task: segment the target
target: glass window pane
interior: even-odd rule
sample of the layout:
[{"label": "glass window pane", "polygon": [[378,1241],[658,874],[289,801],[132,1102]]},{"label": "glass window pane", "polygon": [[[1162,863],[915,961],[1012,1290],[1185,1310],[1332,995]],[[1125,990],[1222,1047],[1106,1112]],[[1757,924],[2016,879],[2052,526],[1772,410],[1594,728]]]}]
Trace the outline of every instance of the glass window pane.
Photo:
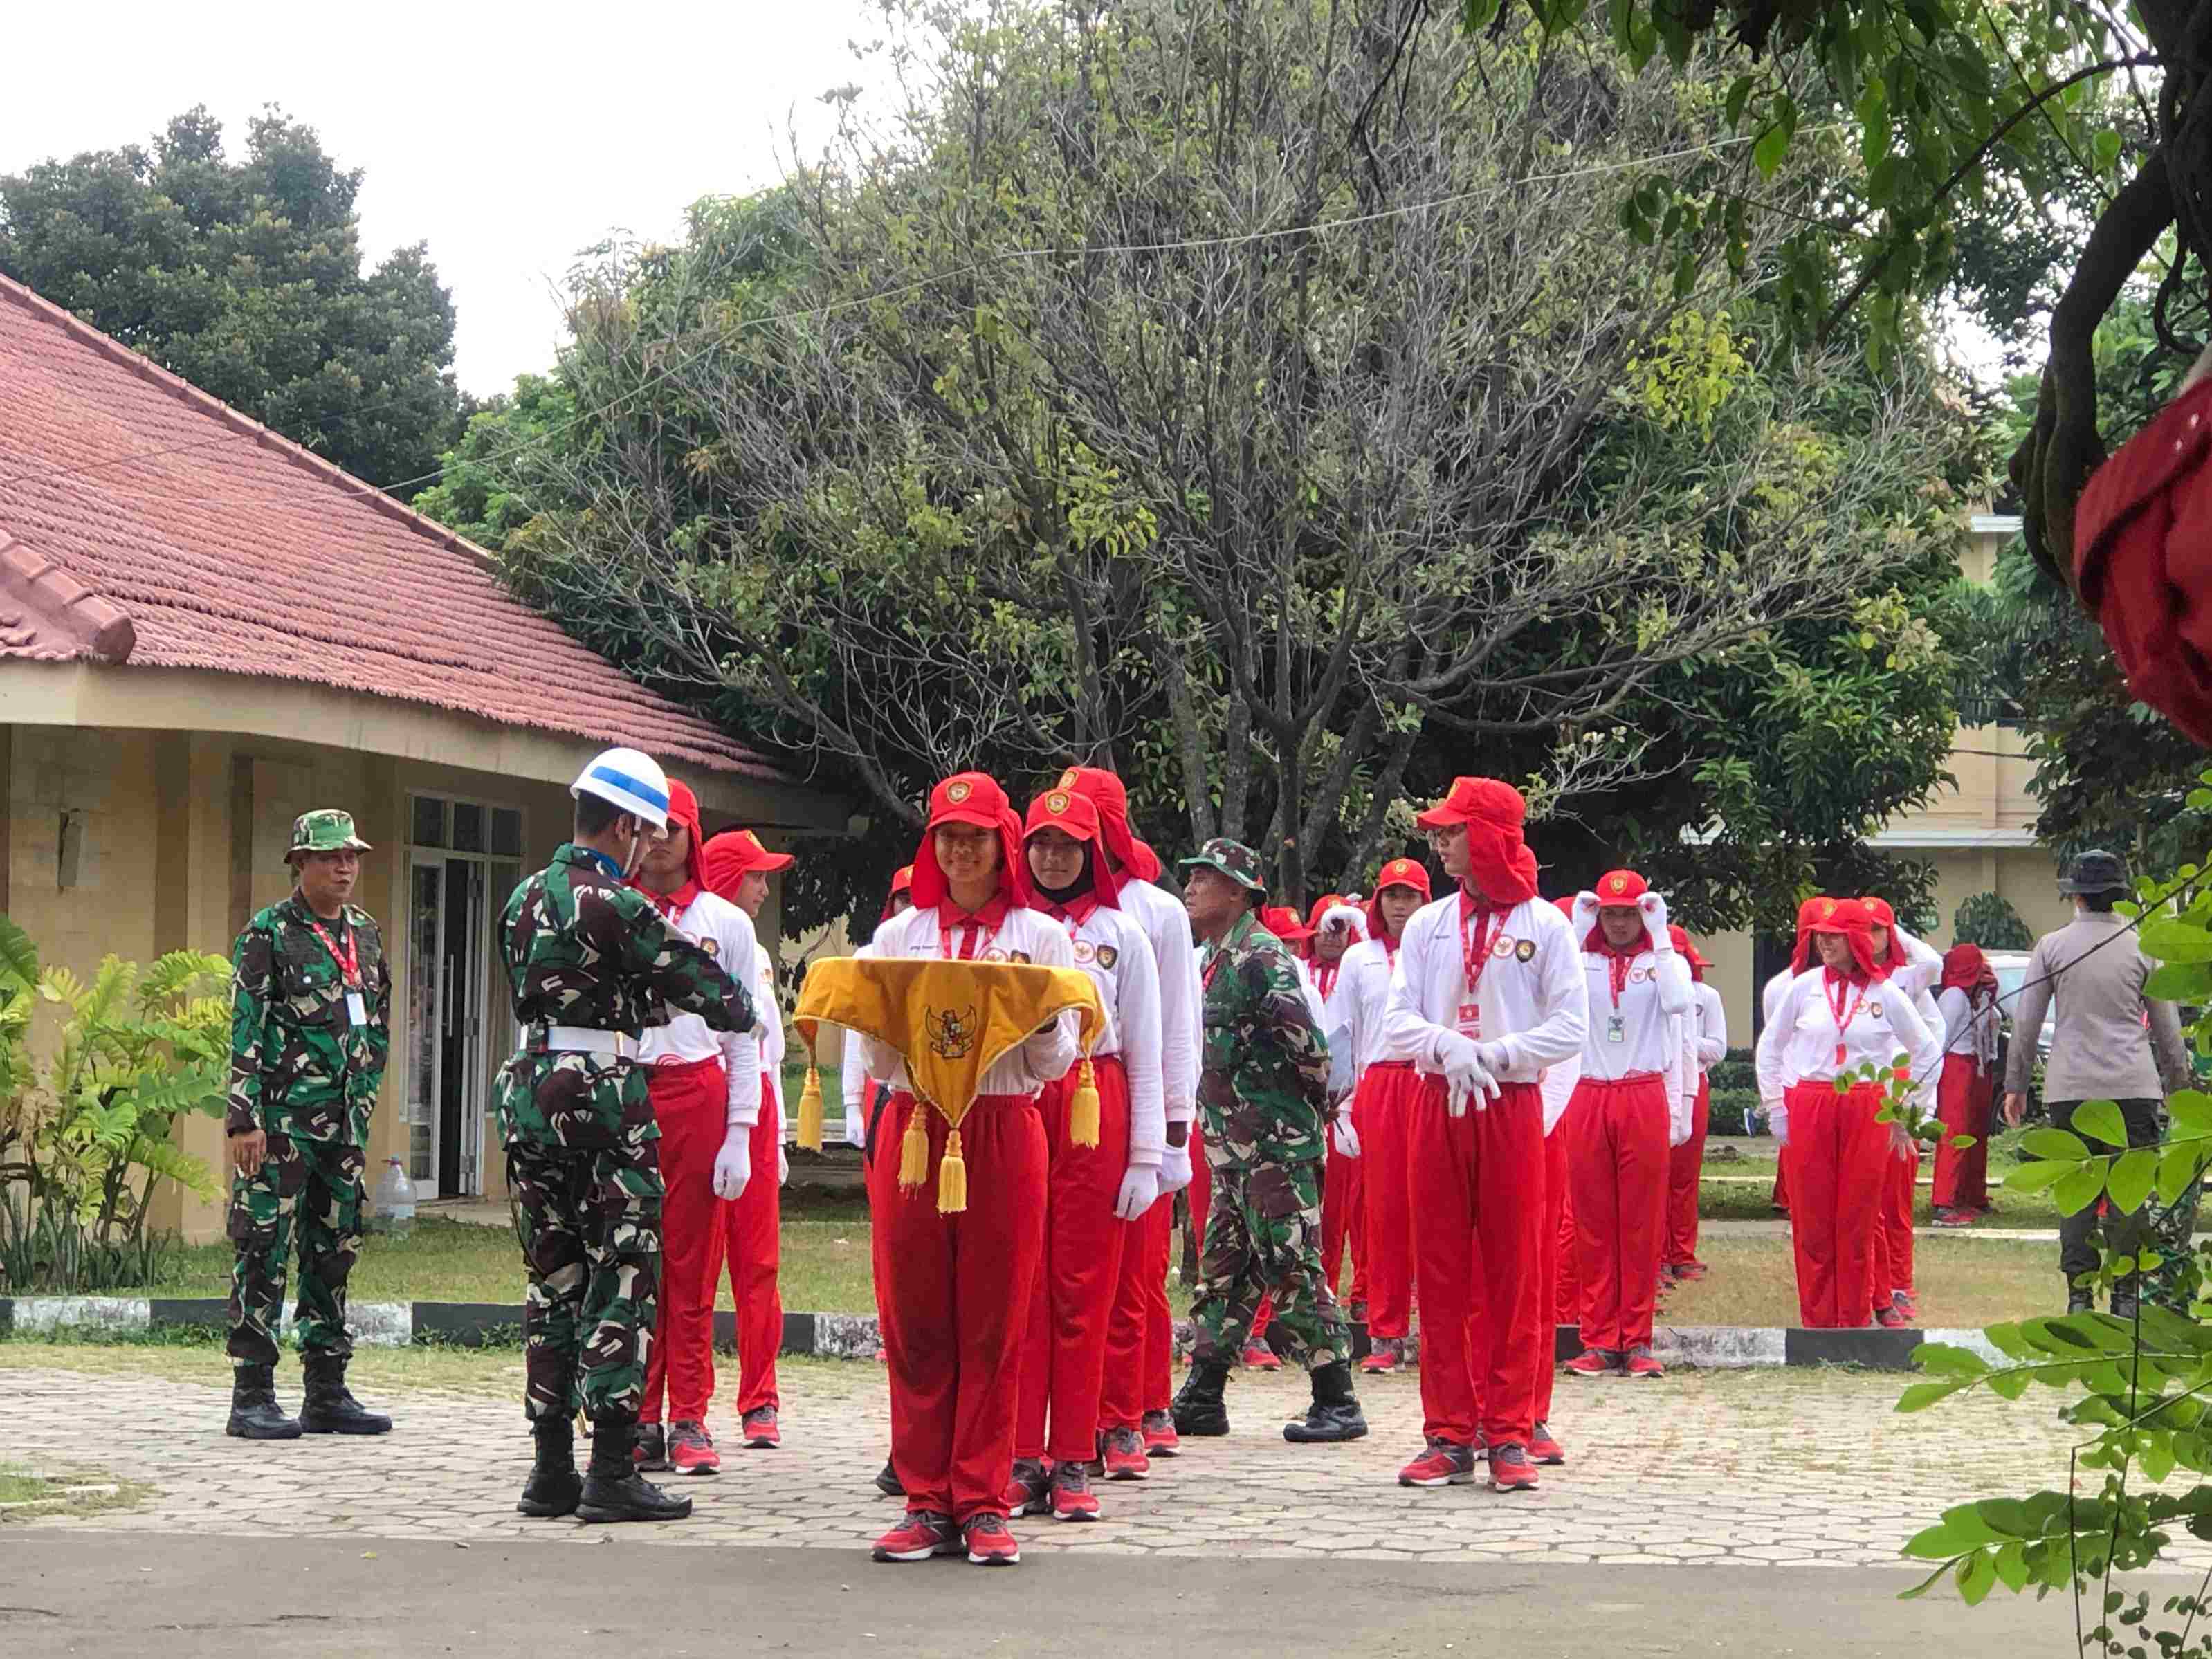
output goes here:
[{"label": "glass window pane", "polygon": [[455,850],[480,853],[485,851],[485,809],[479,805],[455,802],[453,810],[453,847]]},{"label": "glass window pane", "polygon": [[408,1059],[409,1174],[410,1180],[434,1181],[433,1127],[439,1096],[440,993],[442,867],[434,863],[416,866],[413,872],[409,937],[407,1025],[403,1037]]},{"label": "glass window pane", "polygon": [[416,796],[413,801],[412,823],[410,839],[413,844],[424,847],[439,848],[447,845],[444,820],[445,801],[436,797]]},{"label": "glass window pane", "polygon": [[519,858],[522,853],[520,810],[495,808],[491,812],[491,830],[489,853],[501,857]]}]

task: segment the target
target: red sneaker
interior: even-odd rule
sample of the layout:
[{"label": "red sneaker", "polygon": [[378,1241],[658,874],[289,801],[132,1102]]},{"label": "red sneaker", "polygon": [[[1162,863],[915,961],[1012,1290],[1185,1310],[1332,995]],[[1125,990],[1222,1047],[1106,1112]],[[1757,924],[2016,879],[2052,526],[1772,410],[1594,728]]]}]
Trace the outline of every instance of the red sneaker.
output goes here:
[{"label": "red sneaker", "polygon": [[1045,1514],[1050,1512],[1050,1480],[1041,1460],[1018,1458],[1012,1462],[1011,1478],[1003,1499],[1011,1515]]},{"label": "red sneaker", "polygon": [[1626,1374],[1632,1378],[1656,1378],[1665,1376],[1665,1366],[1655,1358],[1647,1346],[1639,1346],[1630,1351],[1626,1360]]},{"label": "red sneaker", "polygon": [[780,1446],[780,1436],[776,1407],[763,1405],[744,1413],[741,1420],[741,1428],[744,1444],[750,1449],[767,1449]]},{"label": "red sneaker", "polygon": [[1570,1376],[1585,1378],[1593,1378],[1610,1375],[1621,1368],[1621,1357],[1613,1352],[1598,1349],[1586,1349],[1583,1352],[1566,1363],[1564,1368]]},{"label": "red sneaker", "polygon": [[633,1462],[640,1473],[667,1472],[671,1467],[667,1455],[665,1434],[662,1424],[641,1422],[637,1426],[633,1443]]},{"label": "red sneaker", "polygon": [[1242,1362],[1246,1368],[1268,1372],[1278,1371],[1281,1367],[1281,1360],[1263,1341],[1248,1341],[1243,1351]]},{"label": "red sneaker", "polygon": [[1364,1373],[1372,1375],[1386,1375],[1395,1371],[1399,1367],[1401,1358],[1398,1342],[1395,1339],[1382,1338],[1371,1340],[1370,1351],[1359,1363],[1359,1369]]},{"label": "red sneaker", "polygon": [[937,1511],[920,1510],[908,1513],[898,1525],[882,1535],[876,1542],[872,1552],[873,1560],[880,1562],[910,1562],[960,1552],[960,1538],[949,1516]]},{"label": "red sneaker", "polygon": [[675,1472],[685,1474],[716,1474],[720,1467],[720,1460],[712,1440],[699,1422],[685,1420],[673,1423],[667,1436],[667,1463]]},{"label": "red sneaker", "polygon": [[1875,1323],[1881,1327],[1887,1328],[1900,1328],[1907,1327],[1911,1322],[1903,1312],[1893,1304],[1875,1309],[1874,1316]]},{"label": "red sneaker", "polygon": [[1708,1265],[1699,1261],[1693,1260],[1676,1266],[1673,1270],[1675,1279],[1683,1281],[1694,1281],[1703,1279],[1708,1276],[1710,1270]]},{"label": "red sneaker", "polygon": [[1170,1411],[1146,1412],[1143,1418],[1141,1431],[1145,1448],[1149,1458],[1173,1457],[1180,1455],[1180,1443]]},{"label": "red sneaker", "polygon": [[1103,1443],[1102,1459],[1105,1478],[1115,1480],[1138,1480],[1148,1478],[1150,1468],[1145,1437],[1134,1429],[1121,1427],[1107,1431]]},{"label": "red sneaker", "polygon": [[1916,1319],[1917,1315],[1917,1294],[1910,1290],[1899,1290],[1893,1293],[1893,1305],[1909,1321]]},{"label": "red sneaker", "polygon": [[1472,1483],[1475,1480],[1474,1448],[1439,1439],[1431,1439],[1425,1451],[1400,1470],[1397,1481],[1403,1486],[1429,1487]]},{"label": "red sneaker", "polygon": [[970,1517],[963,1530],[968,1562],[980,1565],[1008,1565],[1018,1564],[1021,1558],[1018,1545],[1003,1517],[988,1513]]},{"label": "red sneaker", "polygon": [[1090,1522],[1098,1518],[1100,1505],[1098,1498],[1091,1486],[1087,1469],[1082,1462],[1065,1462],[1054,1465],[1050,1478],[1049,1510],[1054,1520],[1063,1522]]},{"label": "red sneaker", "polygon": [[1537,1472],[1525,1449],[1518,1443],[1510,1442],[1492,1449],[1489,1454],[1489,1485],[1493,1491],[1500,1492],[1534,1489],[1538,1484]]},{"label": "red sneaker", "polygon": [[1553,1436],[1546,1422],[1539,1421],[1534,1424],[1528,1451],[1531,1459],[1539,1465],[1560,1466],[1567,1462],[1564,1448]]}]

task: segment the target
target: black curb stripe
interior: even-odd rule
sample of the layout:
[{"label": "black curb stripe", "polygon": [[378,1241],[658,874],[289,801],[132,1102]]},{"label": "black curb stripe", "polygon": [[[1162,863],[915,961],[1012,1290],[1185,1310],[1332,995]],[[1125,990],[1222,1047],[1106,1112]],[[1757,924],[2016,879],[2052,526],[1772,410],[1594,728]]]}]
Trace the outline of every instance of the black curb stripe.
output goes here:
[{"label": "black curb stripe", "polygon": [[1913,1370],[1912,1358],[1924,1334],[1915,1328],[1874,1327],[1851,1329],[1812,1329],[1791,1327],[1784,1332],[1784,1364],[1792,1367],[1838,1364],[1854,1364],[1874,1370],[1907,1371]]},{"label": "black curb stripe", "polygon": [[14,1303],[12,1297],[0,1297],[0,1336],[6,1336],[12,1334],[14,1323],[13,1310]]},{"label": "black curb stripe", "polygon": [[149,1301],[149,1328],[167,1326],[227,1326],[229,1316],[227,1299],[154,1299]]}]

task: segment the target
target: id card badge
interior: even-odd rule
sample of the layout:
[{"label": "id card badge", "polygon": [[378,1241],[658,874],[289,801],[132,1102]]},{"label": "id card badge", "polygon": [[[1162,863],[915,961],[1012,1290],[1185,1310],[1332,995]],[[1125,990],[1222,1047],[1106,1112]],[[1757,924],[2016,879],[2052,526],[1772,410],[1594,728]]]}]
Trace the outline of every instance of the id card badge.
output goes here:
[{"label": "id card badge", "polygon": [[1470,999],[1459,1005],[1456,1021],[1456,1028],[1459,1033],[1478,1042],[1481,1037],[1480,1003],[1477,1000]]},{"label": "id card badge", "polygon": [[1607,1033],[1607,1042],[1613,1043],[1620,1043],[1626,1041],[1625,1021],[1623,1015],[1614,1014],[1608,1017]]},{"label": "id card badge", "polygon": [[356,1028],[364,1026],[368,1024],[364,996],[359,991],[348,991],[345,997],[346,1007],[350,1024]]}]

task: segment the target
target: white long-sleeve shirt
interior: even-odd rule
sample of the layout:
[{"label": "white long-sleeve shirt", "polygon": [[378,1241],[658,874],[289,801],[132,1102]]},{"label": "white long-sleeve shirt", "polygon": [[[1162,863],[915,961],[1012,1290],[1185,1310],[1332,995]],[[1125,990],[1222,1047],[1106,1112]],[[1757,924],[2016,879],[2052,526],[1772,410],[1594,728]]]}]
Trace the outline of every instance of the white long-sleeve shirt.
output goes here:
[{"label": "white long-sleeve shirt", "polygon": [[[1829,987],[1826,969],[1815,967],[1796,978],[1761,1036],[1757,1053],[1759,1093],[1771,1111],[1784,1102],[1789,1089],[1801,1083],[1826,1084],[1868,1063],[1887,1071],[1899,1052],[1905,1053],[1916,1093],[1931,1087],[1941,1069],[1941,1037],[1923,1022],[1911,998],[1886,982]],[[1841,991],[1845,1020],[1839,1030],[1833,994]]]},{"label": "white long-sleeve shirt", "polygon": [[1975,1060],[1984,1072],[1994,1068],[1998,1049],[2000,1016],[1994,1000],[1977,1016],[1968,991],[1954,986],[1942,990],[1937,1002],[1943,1022],[1942,1030],[1945,1054],[1960,1054]]},{"label": "white long-sleeve shirt", "polygon": [[[965,934],[975,931],[972,960],[1009,961],[1017,951],[1038,966],[1074,968],[1073,948],[1063,927],[1042,913],[1024,908],[1009,908],[995,935],[979,925],[955,923],[941,941],[939,909],[915,908],[883,923],[872,939],[873,954],[883,958],[959,959]],[[1071,1008],[996,1060],[979,1080],[979,1094],[1030,1097],[1066,1072],[1080,1054],[1078,1014]],[[897,1090],[911,1090],[907,1067],[896,1048],[864,1035],[863,1054],[868,1074]]]},{"label": "white long-sleeve shirt", "polygon": [[1778,1012],[1783,1000],[1798,975],[1786,968],[1771,977],[1762,991],[1762,1029],[1771,1025]]},{"label": "white long-sleeve shirt", "polygon": [[1724,1002],[1718,989],[1709,982],[1695,981],[1692,988],[1695,1022],[1696,1061],[1700,1079],[1726,1056],[1729,1041]]},{"label": "white long-sleeve shirt", "polygon": [[1543,1103],[1544,1134],[1548,1138],[1564,1119],[1581,1078],[1581,1059],[1579,1054],[1550,1065],[1545,1069],[1540,1083]]},{"label": "white long-sleeve shirt", "polygon": [[1381,939],[1371,939],[1352,945],[1342,957],[1334,993],[1358,1073],[1363,1073],[1369,1066],[1386,1058],[1386,1011],[1390,988],[1395,951]]},{"label": "white long-sleeve shirt", "polygon": [[1159,985],[1162,1036],[1161,1071],[1166,1121],[1187,1124],[1194,1119],[1196,1088],[1202,1059],[1200,1037],[1202,992],[1197,952],[1186,908],[1155,884],[1132,879],[1124,882],[1117,896],[1122,914],[1135,920],[1150,942]]},{"label": "white long-sleeve shirt", "polygon": [[[1502,1044],[1507,1064],[1495,1074],[1500,1082],[1537,1084],[1545,1067],[1581,1052],[1589,1016],[1580,950],[1567,919],[1548,902],[1538,898],[1512,907],[1498,927],[1474,1000],[1480,1014],[1480,1041]],[[1459,1010],[1468,999],[1465,960],[1466,938],[1475,924],[1462,928],[1461,895],[1455,892],[1417,910],[1406,924],[1386,1005],[1383,1058],[1410,1060],[1424,1073],[1442,1075],[1441,1039],[1460,1029]]]},{"label": "white long-sleeve shirt", "polygon": [[[1601,951],[1584,950],[1583,956],[1589,1015],[1580,1071],[1583,1081],[1615,1081],[1632,1075],[1657,1076],[1663,1083],[1671,1146],[1688,1139],[1693,1124],[1694,1072],[1689,1073],[1686,1094],[1686,1055],[1694,1057],[1694,1048],[1686,1028],[1692,1010],[1692,985],[1687,963],[1672,947],[1655,949],[1648,929],[1645,946],[1630,962],[1616,999],[1613,981],[1616,959]],[[1576,926],[1596,927],[1595,910],[1578,907]]]},{"label": "white long-sleeve shirt", "polygon": [[[713,1030],[700,1015],[675,1012],[665,1026],[647,1028],[639,1042],[638,1060],[647,1066],[663,1062],[694,1062],[720,1058],[727,1078],[726,1124],[750,1127],[757,1122],[761,1106],[762,1048],[764,1033],[772,1026],[781,1034],[780,1018],[772,1002],[757,1006],[757,1030],[739,1036]],[[751,990],[746,968],[759,952],[751,919],[734,904],[704,888],[672,922],[677,931],[707,951]]]},{"label": "white long-sleeve shirt", "polygon": [[1130,1103],[1129,1164],[1158,1164],[1166,1146],[1163,1066],[1162,1006],[1158,969],[1149,938],[1137,918],[1102,905],[1068,933],[1074,964],[1091,977],[1106,1018],[1105,1028],[1092,1050],[1094,1056],[1115,1055],[1121,1060],[1128,1081]]}]

